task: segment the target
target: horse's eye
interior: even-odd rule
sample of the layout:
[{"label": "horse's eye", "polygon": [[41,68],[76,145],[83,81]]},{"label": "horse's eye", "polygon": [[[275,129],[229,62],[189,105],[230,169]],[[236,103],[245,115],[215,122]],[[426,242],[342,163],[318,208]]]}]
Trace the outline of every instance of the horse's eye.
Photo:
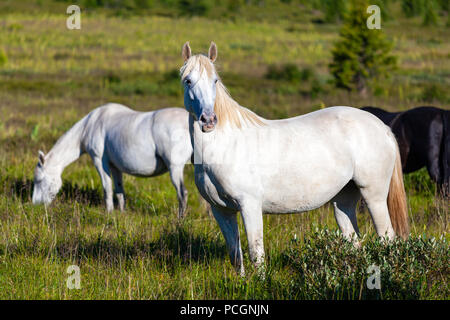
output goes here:
[{"label": "horse's eye", "polygon": [[186,79],[185,82],[189,87],[191,84],[191,80],[190,79]]},{"label": "horse's eye", "polygon": [[213,82],[217,83],[218,81],[218,79],[214,79],[216,80]]}]

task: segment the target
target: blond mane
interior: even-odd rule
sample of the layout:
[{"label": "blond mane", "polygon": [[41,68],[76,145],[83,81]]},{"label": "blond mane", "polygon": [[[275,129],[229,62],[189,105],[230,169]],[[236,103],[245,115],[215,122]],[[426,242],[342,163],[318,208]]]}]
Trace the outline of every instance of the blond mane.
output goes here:
[{"label": "blond mane", "polygon": [[[235,100],[233,100],[228,91],[219,78],[216,87],[216,95],[214,111],[218,119],[217,125],[219,128],[229,124],[237,128],[242,128],[243,124],[258,126],[265,125],[263,119],[248,109],[239,105]],[[182,81],[198,64],[201,72],[206,71],[208,76],[211,77],[215,71],[214,65],[207,56],[201,55],[195,55],[188,59],[180,70]]]},{"label": "blond mane", "polygon": [[180,70],[182,77],[181,75],[182,80],[198,65],[199,65],[199,69],[201,74],[204,70],[205,71],[207,72],[208,77],[211,77],[215,71],[214,66],[209,59],[209,58],[201,54],[199,54],[189,58],[186,62],[181,68]]}]

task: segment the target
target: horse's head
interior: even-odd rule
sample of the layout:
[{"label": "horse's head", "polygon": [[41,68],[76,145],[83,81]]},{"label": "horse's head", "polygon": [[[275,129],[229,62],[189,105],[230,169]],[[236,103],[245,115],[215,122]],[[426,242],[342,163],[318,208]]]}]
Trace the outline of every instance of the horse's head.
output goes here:
[{"label": "horse's head", "polygon": [[190,47],[187,41],[182,48],[182,56],[184,60],[184,64],[180,70],[184,89],[184,100],[185,108],[193,115],[195,120],[199,123],[200,127],[203,132],[208,132],[213,131],[217,123],[217,117],[215,113],[214,108],[216,97],[216,85],[219,79],[213,64],[217,56],[217,48],[214,42],[212,42],[207,56],[199,54],[192,56]]},{"label": "horse's head", "polygon": [[49,204],[52,202],[61,187],[62,183],[61,177],[56,168],[50,168],[48,164],[47,158],[43,152],[39,150],[38,163],[35,169],[34,176],[34,185],[32,199],[33,204],[41,204],[39,203]]}]

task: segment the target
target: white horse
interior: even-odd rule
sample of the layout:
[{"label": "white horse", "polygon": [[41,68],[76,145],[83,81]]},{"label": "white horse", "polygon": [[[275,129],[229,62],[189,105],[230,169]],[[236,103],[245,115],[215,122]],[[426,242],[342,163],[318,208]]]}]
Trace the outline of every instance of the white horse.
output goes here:
[{"label": "white horse", "polygon": [[170,171],[171,180],[176,190],[179,203],[179,218],[183,217],[187,206],[187,191],[184,186],[183,177],[184,164],[191,159],[192,151],[188,128],[188,113],[182,108],[170,108],[149,112],[137,112],[119,104],[109,103],[95,109],[78,122],[59,139],[47,155],[39,150],[39,160],[34,175],[34,187],[32,200],[34,204],[43,203],[50,204],[62,186],[61,175],[65,167],[77,159],[84,153],[88,153],[91,157],[102,181],[107,212],[113,211],[113,200],[112,177],[114,181],[114,191],[117,197],[120,210],[124,210],[124,194],[122,178],[122,173],[145,177],[156,176]]},{"label": "white horse", "polygon": [[211,204],[212,210],[226,241],[231,261],[239,273],[244,274],[236,211],[240,211],[248,240],[250,257],[257,267],[263,267],[264,255],[262,213],[296,213],[315,209],[331,201],[337,223],[344,236],[353,240],[358,231],[355,209],[361,194],[367,203],[377,234],[391,239],[397,234],[405,238],[408,234],[408,218],[401,166],[397,143],[389,128],[370,113],[349,107],[332,107],[297,117],[281,120],[267,120],[241,106],[231,98],[219,78],[213,64],[217,55],[216,45],[211,43],[208,55],[192,55],[188,42],[182,48],[184,64],[180,70],[184,91],[184,104],[190,115],[190,134],[194,149],[195,182],[201,195]]}]

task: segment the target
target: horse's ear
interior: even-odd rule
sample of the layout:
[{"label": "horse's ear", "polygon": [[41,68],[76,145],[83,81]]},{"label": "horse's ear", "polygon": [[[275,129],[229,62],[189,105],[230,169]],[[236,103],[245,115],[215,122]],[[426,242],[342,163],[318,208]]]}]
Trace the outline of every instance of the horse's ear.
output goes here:
[{"label": "horse's ear", "polygon": [[42,165],[44,165],[45,161],[45,154],[40,150],[39,149],[38,155],[39,163]]},{"label": "horse's ear", "polygon": [[183,45],[182,52],[182,56],[184,61],[186,61],[190,58],[192,53],[191,54],[191,49],[189,45],[189,41],[188,41]]},{"label": "horse's ear", "polygon": [[217,47],[215,43],[213,42],[212,41],[209,49],[209,51],[208,56],[213,63],[216,59],[217,57]]}]

